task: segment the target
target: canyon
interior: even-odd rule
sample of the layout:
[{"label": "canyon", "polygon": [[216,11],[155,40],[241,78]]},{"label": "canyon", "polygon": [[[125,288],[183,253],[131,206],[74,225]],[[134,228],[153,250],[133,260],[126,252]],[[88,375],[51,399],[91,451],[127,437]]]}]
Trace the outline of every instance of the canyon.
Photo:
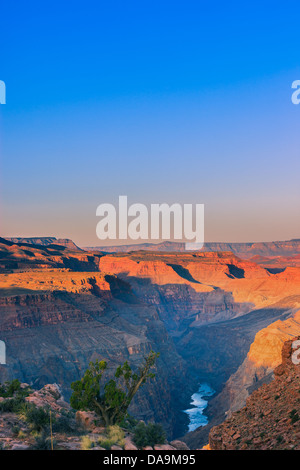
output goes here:
[{"label": "canyon", "polygon": [[[185,252],[174,243],[169,250],[165,243],[162,251],[155,245],[110,253],[106,250],[78,248],[73,242],[50,237],[46,239],[0,239],[0,339],[6,343],[7,360],[5,365],[0,365],[0,381],[16,378],[38,389],[49,383],[60,383],[65,397],[69,398],[70,384],[81,376],[91,360],[99,358],[108,360],[111,369],[128,359],[136,368],[150,349],[161,352],[155,380],[144,388],[133,403],[130,412],[139,419],[161,422],[171,438],[181,437],[192,448],[200,448],[207,443],[210,430],[243,407],[251,394],[263,384],[272,383],[274,370],[280,362],[282,345],[287,339],[300,335],[300,269],[299,264],[300,240],[259,244],[207,244],[200,252]],[[188,433],[188,416],[182,411],[189,408],[191,397],[198,390],[200,383],[208,383],[216,392],[205,411],[209,424]]]}]

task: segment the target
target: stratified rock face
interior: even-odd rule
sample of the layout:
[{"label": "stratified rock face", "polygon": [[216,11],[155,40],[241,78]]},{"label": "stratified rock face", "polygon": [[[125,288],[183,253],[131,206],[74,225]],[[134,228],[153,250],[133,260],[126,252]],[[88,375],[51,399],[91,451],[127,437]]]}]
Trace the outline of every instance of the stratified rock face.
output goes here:
[{"label": "stratified rock face", "polygon": [[300,311],[298,310],[287,319],[283,321],[279,320],[271,324],[257,333],[245,360],[234,374],[229,379],[220,395],[214,400],[226,403],[228,409],[225,415],[231,416],[232,412],[238,410],[245,405],[247,397],[264,382],[269,382],[273,377],[273,370],[281,363],[282,349],[284,342],[300,334]]},{"label": "stratified rock face", "polygon": [[[134,368],[138,367],[151,349],[161,352],[157,365],[157,375],[154,381],[141,390],[131,408],[131,412],[137,417],[143,419],[154,419],[163,423],[171,436],[176,426],[177,409],[182,406],[180,396],[185,377],[183,362],[177,354],[163,324],[160,320],[155,309],[144,304],[132,293],[130,285],[112,275],[108,276],[98,273],[79,273],[52,271],[41,274],[37,272],[17,273],[4,275],[2,280],[5,292],[10,291],[11,295],[0,297],[0,338],[6,345],[7,365],[0,365],[0,381],[17,378],[38,388],[48,383],[58,383],[62,385],[64,395],[68,398],[70,394],[70,384],[81,377],[91,361],[98,359],[108,360],[111,371],[128,359]],[[22,285],[31,293],[14,295],[13,289],[19,293]],[[190,393],[187,386],[186,394]]]},{"label": "stratified rock face", "polygon": [[[186,361],[190,369],[201,379],[210,383],[217,392],[244,361],[256,333],[278,319],[284,320],[293,314],[293,309],[300,301],[300,269],[291,267],[283,272],[273,274],[249,261],[241,260],[231,253],[162,253],[136,252],[128,254],[103,255],[99,260],[99,268],[102,273],[111,272],[130,283],[135,294],[146,303],[155,307],[169,332],[173,335],[177,350]],[[228,410],[226,401],[222,409],[222,413]]]},{"label": "stratified rock face", "polygon": [[[300,402],[299,398],[300,374],[300,337],[285,342],[282,351],[282,363],[274,370],[275,378],[270,384],[265,384],[257,390],[247,399],[246,406],[239,411],[233,413],[231,418],[226,420],[223,424],[213,428],[209,436],[209,442],[211,450],[244,450],[253,449],[260,450],[289,449],[300,450]],[[298,352],[294,346],[298,340]]]},{"label": "stratified rock face", "polygon": [[242,260],[231,253],[218,253],[210,252],[206,253],[196,252],[178,254],[170,253],[158,253],[136,252],[128,254],[120,254],[101,256],[99,260],[99,268],[101,272],[113,273],[130,280],[137,278],[141,286],[140,280],[146,280],[157,286],[165,286],[165,290],[172,285],[190,286],[196,293],[206,294],[220,289],[224,292],[232,294],[233,301],[237,303],[243,303],[248,312],[254,308],[264,307],[275,303],[286,297],[299,293],[300,277],[300,268],[288,268],[283,272],[273,274],[253,262]]},{"label": "stratified rock face", "polygon": [[45,242],[45,244],[21,243],[16,243],[0,237],[0,273],[11,273],[15,271],[21,271],[44,270],[58,268],[66,270],[81,271],[98,271],[99,258],[101,254],[92,254],[86,253],[71,244],[66,243],[64,244],[53,244]]},{"label": "stratified rock face", "polygon": [[[230,417],[233,412],[242,408],[250,394],[264,383],[269,383],[273,378],[273,369],[281,363],[281,355],[284,342],[300,334],[300,313],[298,308],[285,311],[282,316],[283,320],[276,321],[258,331],[251,345],[246,341],[252,336],[247,336],[261,325],[269,314],[276,313],[276,309],[264,309],[253,312],[247,321],[242,322],[243,318],[222,324],[223,329],[219,331],[214,327],[215,340],[222,344],[222,338],[230,337],[229,324],[233,330],[242,326],[243,331],[238,335],[241,346],[239,349],[235,348],[229,342],[225,341],[226,348],[223,349],[223,360],[227,365],[234,364],[233,359],[234,355],[242,358],[241,349],[247,354],[238,369],[232,373],[220,393],[214,396],[210,402],[207,410],[210,420],[208,425],[187,434],[184,439],[192,448],[199,447],[207,442],[209,430],[214,426],[224,421],[225,417]],[[290,299],[291,305],[298,305],[298,297]],[[202,358],[208,361],[208,357],[202,354]],[[214,375],[214,368],[211,373],[212,378]],[[286,299],[286,307],[290,303]],[[221,364],[222,358],[217,357]],[[233,343],[236,347],[236,338]],[[222,366],[219,371],[222,375]],[[209,346],[205,345],[205,349]]]}]

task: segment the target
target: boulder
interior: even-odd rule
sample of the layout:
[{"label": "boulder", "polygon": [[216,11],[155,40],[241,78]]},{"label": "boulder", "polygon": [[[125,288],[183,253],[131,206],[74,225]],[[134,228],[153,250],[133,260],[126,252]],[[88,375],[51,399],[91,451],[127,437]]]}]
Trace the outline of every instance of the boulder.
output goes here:
[{"label": "boulder", "polygon": [[11,450],[28,450],[30,448],[29,445],[23,444],[14,444],[11,448]]},{"label": "boulder", "polygon": [[125,440],[124,450],[138,450],[138,449],[134,444],[130,438],[131,437],[126,437]]},{"label": "boulder", "polygon": [[179,440],[174,440],[170,442],[170,445],[174,447],[175,449],[180,450],[189,450],[189,448],[186,443]]},{"label": "boulder", "polygon": [[78,425],[82,427],[86,430],[91,430],[96,428],[97,427],[95,423],[98,419],[97,415],[93,412],[81,411],[77,411],[76,414],[76,421]]},{"label": "boulder", "polygon": [[167,444],[163,445],[156,445],[154,446],[154,450],[176,450],[176,448],[171,445]]}]

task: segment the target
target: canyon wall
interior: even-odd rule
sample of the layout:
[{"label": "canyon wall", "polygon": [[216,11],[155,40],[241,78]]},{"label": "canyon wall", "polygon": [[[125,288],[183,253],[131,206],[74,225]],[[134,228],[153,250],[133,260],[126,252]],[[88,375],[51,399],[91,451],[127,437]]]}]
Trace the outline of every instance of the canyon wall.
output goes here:
[{"label": "canyon wall", "polygon": [[[212,450],[300,450],[300,415],[299,392],[300,374],[299,351],[297,355],[297,361],[294,360],[295,349],[293,349],[293,345],[296,340],[300,343],[300,335],[284,343],[281,347],[281,355],[280,364],[274,370],[274,380],[268,384],[264,384],[247,398],[245,407],[235,412],[222,424],[213,428],[210,432],[209,439],[209,445]],[[270,364],[270,354],[265,351],[266,355],[262,360],[264,364]],[[276,364],[278,360],[278,345],[276,340],[274,355]],[[251,355],[255,354],[252,347]]]},{"label": "canyon wall", "polygon": [[300,269],[294,266],[274,272],[250,260],[243,260],[231,252],[139,252],[110,254],[86,252],[55,244],[38,245],[13,242],[1,239],[0,244],[0,331],[0,339],[7,344],[7,366],[0,366],[0,381],[16,377],[39,388],[47,383],[56,382],[62,384],[66,398],[70,393],[70,383],[81,376],[91,360],[98,358],[109,360],[111,370],[120,363],[129,360],[133,367],[138,367],[151,348],[161,353],[157,366],[156,380],[145,387],[133,404],[131,410],[136,417],[163,423],[170,436],[178,437],[186,432],[188,417],[181,411],[189,407],[190,398],[201,382],[208,382],[216,391],[216,396],[210,401],[207,411],[210,421],[209,425],[186,435],[185,440],[192,447],[198,448],[207,443],[209,428],[223,421],[227,414],[243,405],[247,396],[259,384],[272,378],[273,364],[253,364],[253,358],[266,357],[267,352],[251,346],[255,339],[258,346],[261,331],[273,324],[287,325],[286,329],[294,328],[300,303]]}]

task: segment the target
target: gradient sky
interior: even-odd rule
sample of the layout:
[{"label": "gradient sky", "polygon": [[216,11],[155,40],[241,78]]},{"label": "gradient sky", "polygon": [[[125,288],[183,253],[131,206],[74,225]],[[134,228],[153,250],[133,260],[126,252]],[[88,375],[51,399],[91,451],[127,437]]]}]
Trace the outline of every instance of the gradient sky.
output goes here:
[{"label": "gradient sky", "polygon": [[299,2],[254,1],[249,2],[155,1],[90,1],[84,2],[48,1],[5,2],[1,7],[1,48],[0,79],[5,81],[7,89],[7,105],[0,105],[1,155],[0,170],[1,236],[51,236],[72,238],[80,246],[103,244],[96,236],[96,207],[103,202],[116,203],[119,195],[128,195],[129,203],[205,203],[205,241],[262,241],[299,238],[300,107],[291,103],[291,83],[300,78],[299,55]]}]

